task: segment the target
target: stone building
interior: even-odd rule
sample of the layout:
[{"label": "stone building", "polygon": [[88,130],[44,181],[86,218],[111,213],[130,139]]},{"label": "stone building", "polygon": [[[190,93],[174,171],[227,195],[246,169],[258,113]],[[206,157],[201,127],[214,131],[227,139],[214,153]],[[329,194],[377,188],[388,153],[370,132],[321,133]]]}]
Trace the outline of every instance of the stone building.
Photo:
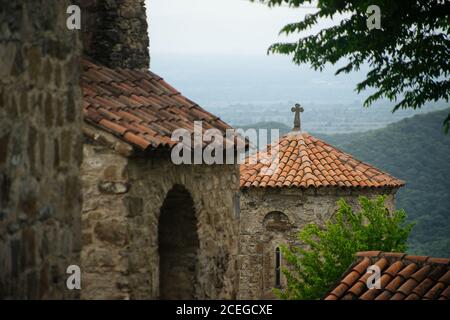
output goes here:
[{"label": "stone building", "polygon": [[[66,267],[80,264],[82,273],[81,299],[135,299],[176,298],[219,299],[272,297],[271,288],[284,283],[278,271],[282,261],[277,248],[280,243],[295,244],[297,232],[305,223],[324,220],[334,213],[338,196],[354,204],[358,195],[389,194],[389,206],[394,207],[395,192],[402,182],[337,150],[297,128],[280,140],[280,163],[277,172],[262,170],[266,162],[241,166],[240,173],[238,165],[173,164],[170,151],[176,144],[171,138],[172,131],[182,128],[193,134],[194,121],[202,121],[203,130],[216,129],[223,134],[230,126],[182,95],[149,69],[147,22],[143,0],[77,0],[83,12],[81,32],[67,29],[64,17],[69,1],[41,1],[37,6],[26,0],[1,1],[0,68],[0,298],[79,298],[80,292],[66,289]],[[81,47],[84,57],[80,59]]]},{"label": "stone building", "polygon": [[273,287],[282,288],[286,283],[280,271],[283,264],[279,248],[281,244],[289,246],[298,245],[298,233],[303,226],[313,222],[322,224],[337,211],[337,199],[342,198],[355,208],[358,206],[358,196],[364,196],[372,198],[382,194],[387,195],[386,204],[390,210],[394,209],[396,191],[405,183],[394,177],[356,159],[321,140],[310,135],[300,129],[300,114],[301,108],[297,107],[295,125],[293,131],[284,136],[265,150],[250,156],[240,168],[241,203],[240,222],[240,246],[239,250],[240,268],[239,299],[262,299],[273,298]]},{"label": "stone building", "polygon": [[81,186],[79,178],[79,170],[82,154],[81,113],[81,94],[79,84],[79,59],[80,48],[77,31],[67,30],[64,17],[69,1],[40,1],[38,6],[34,1],[21,0],[9,1],[1,0],[0,5],[1,32],[0,37],[0,276],[0,299],[49,299],[78,297],[78,291],[71,291],[66,288],[66,268],[72,264],[78,265],[81,246]]},{"label": "stone building", "polygon": [[237,258],[238,242],[238,222],[235,211],[239,190],[239,165],[173,164],[170,151],[177,143],[171,140],[171,133],[180,127],[193,133],[195,121],[202,121],[203,130],[214,128],[225,134],[229,126],[179,93],[161,78],[150,71],[144,1],[80,1],[89,14],[84,18],[83,43],[86,57],[82,62],[81,86],[83,91],[84,132],[85,138],[82,168],[83,194],[82,224],[83,232],[83,248],[81,258],[83,277],[82,298],[133,299],[191,299],[236,298],[238,282]]}]

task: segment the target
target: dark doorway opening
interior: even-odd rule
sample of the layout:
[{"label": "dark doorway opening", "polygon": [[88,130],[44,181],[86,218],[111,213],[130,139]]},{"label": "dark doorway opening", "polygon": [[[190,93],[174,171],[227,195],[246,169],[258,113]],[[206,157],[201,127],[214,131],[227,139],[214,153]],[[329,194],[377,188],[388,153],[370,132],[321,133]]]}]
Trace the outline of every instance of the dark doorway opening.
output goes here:
[{"label": "dark doorway opening", "polygon": [[158,231],[160,266],[159,270],[160,274],[159,284],[160,290],[160,299],[195,299],[195,293],[196,275],[198,260],[199,241],[197,230],[197,220],[193,201],[191,195],[183,186],[175,185],[168,193],[161,208]]}]

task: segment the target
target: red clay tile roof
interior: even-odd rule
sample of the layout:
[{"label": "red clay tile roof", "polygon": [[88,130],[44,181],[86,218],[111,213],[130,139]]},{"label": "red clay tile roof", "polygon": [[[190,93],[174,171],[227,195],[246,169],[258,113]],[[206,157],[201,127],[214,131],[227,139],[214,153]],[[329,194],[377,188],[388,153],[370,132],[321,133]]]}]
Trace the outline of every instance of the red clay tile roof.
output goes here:
[{"label": "red clay tile roof", "polygon": [[[324,300],[353,300],[357,299],[366,300],[450,300],[450,259],[433,258],[425,256],[412,256],[401,253],[392,253],[376,251],[370,251],[366,252],[358,252],[357,259],[353,264],[344,274],[342,278],[336,286],[325,296]],[[365,272],[369,266],[374,264],[380,267],[381,273],[381,289],[368,289],[366,283],[367,279],[372,273]]]},{"label": "red clay tile roof", "polygon": [[150,71],[123,69],[111,69],[84,58],[82,62],[82,68],[81,85],[83,93],[83,102],[84,120],[116,135],[126,142],[143,150],[152,148],[165,147],[170,148],[177,143],[170,139],[173,130],[180,128],[188,129],[192,134],[194,127],[194,121],[202,120],[203,130],[215,128],[223,132],[231,127],[184,96],[158,76]]},{"label": "red clay tile roof", "polygon": [[298,187],[298,188],[335,186],[340,187],[402,187],[405,183],[370,165],[366,164],[335,148],[325,142],[306,133],[296,131],[281,137],[278,143],[278,149],[279,161],[277,166],[270,167],[271,157],[271,150],[275,150],[276,144],[269,145],[266,150],[254,154],[246,158],[240,166],[240,188],[248,188],[252,187],[267,188]]}]

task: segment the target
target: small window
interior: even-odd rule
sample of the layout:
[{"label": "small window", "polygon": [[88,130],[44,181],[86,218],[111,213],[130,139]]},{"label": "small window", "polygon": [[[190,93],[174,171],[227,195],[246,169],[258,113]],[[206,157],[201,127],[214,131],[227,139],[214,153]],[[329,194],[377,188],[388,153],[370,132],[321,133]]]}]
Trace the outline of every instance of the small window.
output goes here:
[{"label": "small window", "polygon": [[240,193],[236,193],[234,196],[233,201],[235,217],[238,219],[240,218]]},{"label": "small window", "polygon": [[277,288],[281,288],[281,265],[280,267],[281,261],[281,256],[280,249],[278,246],[275,251],[275,287]]}]

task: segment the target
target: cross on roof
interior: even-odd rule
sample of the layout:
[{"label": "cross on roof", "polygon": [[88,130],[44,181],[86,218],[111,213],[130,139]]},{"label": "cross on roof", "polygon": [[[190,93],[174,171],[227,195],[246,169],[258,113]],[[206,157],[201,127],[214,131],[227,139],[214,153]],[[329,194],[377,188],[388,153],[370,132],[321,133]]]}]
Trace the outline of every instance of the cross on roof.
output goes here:
[{"label": "cross on roof", "polygon": [[294,122],[294,126],[293,131],[301,131],[301,126],[300,113],[304,111],[304,109],[299,103],[295,104],[295,107],[292,107],[291,111],[295,113]]}]

